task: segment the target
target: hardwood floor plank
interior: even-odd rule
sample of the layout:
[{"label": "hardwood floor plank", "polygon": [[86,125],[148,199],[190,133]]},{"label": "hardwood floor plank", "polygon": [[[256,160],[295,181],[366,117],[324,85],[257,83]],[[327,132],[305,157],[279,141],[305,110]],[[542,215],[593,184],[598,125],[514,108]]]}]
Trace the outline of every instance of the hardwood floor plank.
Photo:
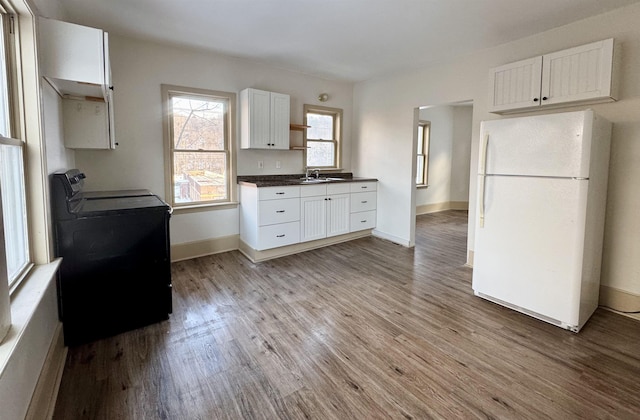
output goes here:
[{"label": "hardwood floor plank", "polygon": [[578,335],[473,296],[470,268],[464,266],[466,255],[466,211],[450,211],[417,217],[416,247],[412,250],[372,236],[262,263],[252,263],[235,251],[172,264],[174,313],[168,321],[70,349],[54,415],[55,419],[440,419],[464,418],[519,419],[640,418],[640,322],[599,309]]}]

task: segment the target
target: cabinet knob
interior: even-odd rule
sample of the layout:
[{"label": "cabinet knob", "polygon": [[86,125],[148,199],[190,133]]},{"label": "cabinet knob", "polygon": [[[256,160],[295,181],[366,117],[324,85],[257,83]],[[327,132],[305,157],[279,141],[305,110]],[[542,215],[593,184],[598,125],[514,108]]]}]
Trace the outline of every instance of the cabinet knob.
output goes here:
[{"label": "cabinet knob", "polygon": [[114,86],[109,86],[109,90],[113,90],[112,91],[114,90]]},{"label": "cabinet knob", "polygon": [[539,97],[538,99],[537,97],[533,99],[534,102],[538,102],[539,101]]},{"label": "cabinet knob", "polygon": [[544,96],[546,97],[542,97],[543,102],[544,101],[548,99],[548,97]]}]

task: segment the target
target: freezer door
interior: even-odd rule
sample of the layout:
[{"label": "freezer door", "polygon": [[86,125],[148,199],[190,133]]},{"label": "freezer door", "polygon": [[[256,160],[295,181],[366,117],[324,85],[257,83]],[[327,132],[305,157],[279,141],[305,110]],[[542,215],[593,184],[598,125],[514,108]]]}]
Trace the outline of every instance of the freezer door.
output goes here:
[{"label": "freezer door", "polygon": [[589,178],[589,158],[591,147],[593,111],[588,111],[575,112],[488,121],[482,122],[479,171],[485,168],[487,174],[494,174]]},{"label": "freezer door", "polygon": [[515,177],[487,176],[485,180],[484,203],[484,228],[476,224],[473,279],[472,283],[474,291],[524,309],[562,322],[568,325],[578,325],[585,230],[586,202],[589,181],[581,180]]}]

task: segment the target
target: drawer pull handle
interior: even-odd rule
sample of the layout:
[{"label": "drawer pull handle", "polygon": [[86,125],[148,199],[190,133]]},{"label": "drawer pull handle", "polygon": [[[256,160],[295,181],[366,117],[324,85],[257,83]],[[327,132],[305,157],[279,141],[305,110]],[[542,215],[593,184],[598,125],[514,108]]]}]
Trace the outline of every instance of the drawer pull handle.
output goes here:
[{"label": "drawer pull handle", "polygon": [[365,201],[361,201],[361,203],[365,204],[365,203],[369,202],[366,200]]},{"label": "drawer pull handle", "polygon": [[277,192],[274,194],[279,195],[283,195],[286,193],[284,192]]},{"label": "drawer pull handle", "polygon": [[286,211],[284,210],[280,210],[276,211],[276,213],[283,213]]},{"label": "drawer pull handle", "polygon": [[361,220],[361,223],[365,223],[368,221],[366,220]]},{"label": "drawer pull handle", "polygon": [[365,186],[361,186],[362,189],[366,189],[369,187]]},{"label": "drawer pull handle", "polygon": [[285,234],[280,234],[282,235],[276,235],[277,238],[280,238],[285,237]]}]

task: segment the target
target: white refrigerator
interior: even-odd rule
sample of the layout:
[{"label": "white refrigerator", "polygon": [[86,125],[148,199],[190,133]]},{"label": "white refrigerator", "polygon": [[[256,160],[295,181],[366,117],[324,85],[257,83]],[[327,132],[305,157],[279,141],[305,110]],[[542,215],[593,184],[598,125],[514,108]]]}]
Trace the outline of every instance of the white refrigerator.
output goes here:
[{"label": "white refrigerator", "polygon": [[590,110],[538,116],[495,120],[482,122],[479,155],[478,191],[472,285],[475,295],[577,333],[592,314],[598,305],[611,130],[611,124]]}]

